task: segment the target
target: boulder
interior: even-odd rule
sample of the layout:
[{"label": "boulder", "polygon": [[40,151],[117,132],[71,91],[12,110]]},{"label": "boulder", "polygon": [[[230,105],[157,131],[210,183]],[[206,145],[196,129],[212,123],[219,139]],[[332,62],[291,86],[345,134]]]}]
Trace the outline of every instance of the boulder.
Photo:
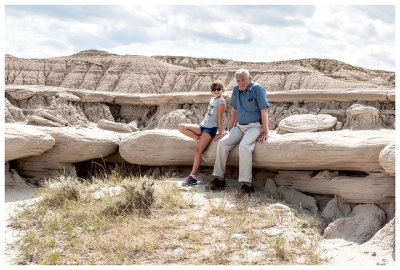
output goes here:
[{"label": "boulder", "polygon": [[[342,131],[291,133],[281,135],[271,132],[268,142],[256,144],[253,156],[253,167],[266,169],[279,170],[350,170],[370,172],[382,171],[379,161],[379,154],[382,149],[395,138],[395,130],[363,131],[340,130]],[[196,142],[175,130],[167,130],[160,129],[142,131],[129,135],[121,142],[120,147],[121,156],[130,163],[135,164],[154,166],[177,165],[192,165],[193,159],[193,152],[196,146]],[[203,154],[202,165],[213,166],[216,155],[217,141],[212,141]],[[232,151],[226,165],[238,166],[239,149],[237,145]]]},{"label": "boulder", "polygon": [[28,123],[32,124],[36,124],[45,126],[58,127],[62,127],[63,125],[57,122],[55,122],[53,121],[40,116],[34,115],[28,115],[27,117]]},{"label": "boulder", "polygon": [[283,186],[277,187],[275,181],[269,178],[266,181],[264,188],[264,192],[274,198],[279,199],[284,199],[288,203],[295,205],[308,210],[313,215],[317,213],[318,207],[314,198],[306,195],[294,189]]},{"label": "boulder", "polygon": [[187,116],[189,112],[183,109],[179,109],[171,112],[161,117],[158,123],[157,128],[162,129],[177,129],[178,125],[182,123],[191,123],[190,119]]},{"label": "boulder", "polygon": [[97,127],[101,129],[111,130],[119,132],[130,132],[134,131],[126,124],[118,123],[112,121],[108,121],[108,120],[103,119],[98,121]]},{"label": "boulder", "polygon": [[382,128],[382,124],[381,120],[379,116],[379,110],[374,107],[356,103],[349,107],[346,111],[347,120],[345,124],[344,123],[344,128],[352,129],[353,130],[358,129],[362,129],[366,130]]},{"label": "boulder", "polygon": [[128,122],[137,121],[138,121],[146,116],[145,115],[148,113],[150,107],[149,106],[141,105],[122,105],[120,106],[119,115]]},{"label": "boulder", "polygon": [[349,204],[341,203],[338,199],[336,195],[335,198],[329,201],[325,207],[322,212],[322,216],[327,219],[327,220],[332,221],[345,216],[349,215],[351,211],[351,208]]},{"label": "boulder", "polygon": [[5,126],[5,161],[13,160],[26,157],[35,156],[39,155],[52,148],[55,144],[55,139],[51,136],[45,132],[35,129],[23,124],[19,124],[7,123]]},{"label": "boulder", "polygon": [[269,178],[265,181],[264,191],[266,194],[271,196],[275,198],[278,198],[279,196],[276,184],[274,180]]},{"label": "boulder", "polygon": [[54,115],[50,113],[45,111],[46,110],[39,110],[37,114],[39,116],[54,122],[58,123],[63,126],[67,125],[67,121],[66,121],[60,117]]},{"label": "boulder", "polygon": [[21,109],[17,107],[10,103],[10,102],[6,97],[5,102],[5,122],[23,122],[27,119],[26,118]]},{"label": "boulder", "polygon": [[10,167],[9,162],[5,162],[5,176],[4,181],[6,188],[10,186],[15,186],[15,181],[12,174],[10,170]]},{"label": "boulder", "polygon": [[331,223],[325,228],[323,236],[326,238],[341,238],[350,241],[358,243],[363,243],[369,240],[378,230],[382,228],[385,220],[385,213],[380,208],[373,204],[361,204],[354,207],[350,217],[346,217],[337,219]]},{"label": "boulder", "polygon": [[110,108],[105,104],[89,103],[85,103],[83,107],[84,109],[85,114],[89,121],[96,123],[102,119],[114,122],[114,118],[111,113]]},{"label": "boulder", "polygon": [[317,115],[311,114],[301,114],[299,115],[293,115],[286,118],[280,121],[279,125],[279,129],[288,132],[312,132],[316,131],[329,130],[334,128],[337,122],[337,118],[327,114],[321,114]]},{"label": "boulder", "polygon": [[69,171],[74,170],[73,164],[76,163],[98,158],[102,158],[114,153],[117,149],[119,141],[119,137],[114,132],[97,129],[78,129],[70,127],[53,128],[49,127],[36,127],[40,130],[49,134],[55,141],[54,147],[50,150],[38,156],[20,159],[17,162],[18,170],[22,176],[35,177],[49,176],[52,170],[65,170]]},{"label": "boulder", "polygon": [[130,122],[126,125],[132,130],[130,131],[135,132],[140,130],[138,126],[139,126],[138,122],[139,121],[135,120]]},{"label": "boulder", "polygon": [[395,144],[394,142],[389,144],[380,152],[379,157],[379,162],[382,167],[388,174],[394,176],[395,174]]},{"label": "boulder", "polygon": [[341,122],[337,122],[335,126],[335,130],[341,130],[343,127],[343,123]]},{"label": "boulder", "polygon": [[317,213],[318,209],[316,202],[316,201],[313,197],[309,196],[306,195],[294,189],[282,186],[278,187],[277,192],[283,196],[286,202],[305,209],[309,210],[311,214],[315,215]]},{"label": "boulder", "polygon": [[363,244],[363,246],[373,246],[377,247],[381,250],[387,250],[391,252],[394,252],[395,248],[395,218],[393,218],[382,228],[377,232],[375,234],[372,238]]}]

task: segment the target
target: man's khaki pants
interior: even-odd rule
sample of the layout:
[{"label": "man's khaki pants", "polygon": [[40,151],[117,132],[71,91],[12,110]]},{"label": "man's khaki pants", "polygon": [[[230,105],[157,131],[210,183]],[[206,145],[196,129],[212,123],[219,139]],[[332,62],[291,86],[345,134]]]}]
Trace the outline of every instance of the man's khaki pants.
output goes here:
[{"label": "man's khaki pants", "polygon": [[230,130],[229,134],[226,135],[218,142],[216,158],[214,167],[213,176],[220,178],[224,178],[226,166],[226,162],[228,158],[230,152],[240,141],[239,148],[239,182],[243,182],[252,183],[252,154],[254,150],[256,141],[262,132],[261,124],[258,122],[255,123],[251,123],[247,125],[241,125],[237,124],[235,127]]}]

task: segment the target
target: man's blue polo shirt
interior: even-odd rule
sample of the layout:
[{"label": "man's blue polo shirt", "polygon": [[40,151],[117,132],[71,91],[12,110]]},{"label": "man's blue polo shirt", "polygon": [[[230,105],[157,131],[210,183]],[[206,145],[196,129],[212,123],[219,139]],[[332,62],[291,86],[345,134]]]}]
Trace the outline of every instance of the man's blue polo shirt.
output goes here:
[{"label": "man's blue polo shirt", "polygon": [[251,123],[257,122],[261,122],[261,110],[265,108],[269,108],[270,106],[267,100],[266,95],[266,91],[261,85],[256,83],[250,82],[250,83],[246,90],[240,90],[237,84],[233,89],[230,105],[238,111],[238,124],[245,125]]}]

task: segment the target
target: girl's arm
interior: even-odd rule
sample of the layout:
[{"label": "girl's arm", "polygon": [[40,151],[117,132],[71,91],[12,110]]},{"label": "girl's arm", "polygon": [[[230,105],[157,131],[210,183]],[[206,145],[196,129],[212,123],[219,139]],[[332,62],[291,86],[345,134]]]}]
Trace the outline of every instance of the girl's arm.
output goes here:
[{"label": "girl's arm", "polygon": [[214,140],[218,140],[224,136],[223,131],[223,118],[226,106],[225,104],[219,104],[217,108],[218,108],[218,133],[214,138]]},{"label": "girl's arm", "polygon": [[219,104],[218,107],[218,128],[219,134],[222,134],[223,132],[223,118],[226,106],[225,104]]}]

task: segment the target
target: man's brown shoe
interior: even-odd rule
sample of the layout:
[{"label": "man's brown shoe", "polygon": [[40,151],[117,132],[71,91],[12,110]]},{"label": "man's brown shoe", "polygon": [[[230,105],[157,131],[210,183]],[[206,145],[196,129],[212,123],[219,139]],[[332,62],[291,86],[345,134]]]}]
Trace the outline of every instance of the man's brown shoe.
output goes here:
[{"label": "man's brown shoe", "polygon": [[211,191],[221,190],[225,188],[226,186],[226,182],[225,180],[221,180],[217,178],[213,179],[215,180],[210,181],[212,182],[206,187],[206,190]]},{"label": "man's brown shoe", "polygon": [[238,194],[237,195],[238,197],[249,196],[253,195],[255,191],[253,186],[251,185],[243,184]]}]

